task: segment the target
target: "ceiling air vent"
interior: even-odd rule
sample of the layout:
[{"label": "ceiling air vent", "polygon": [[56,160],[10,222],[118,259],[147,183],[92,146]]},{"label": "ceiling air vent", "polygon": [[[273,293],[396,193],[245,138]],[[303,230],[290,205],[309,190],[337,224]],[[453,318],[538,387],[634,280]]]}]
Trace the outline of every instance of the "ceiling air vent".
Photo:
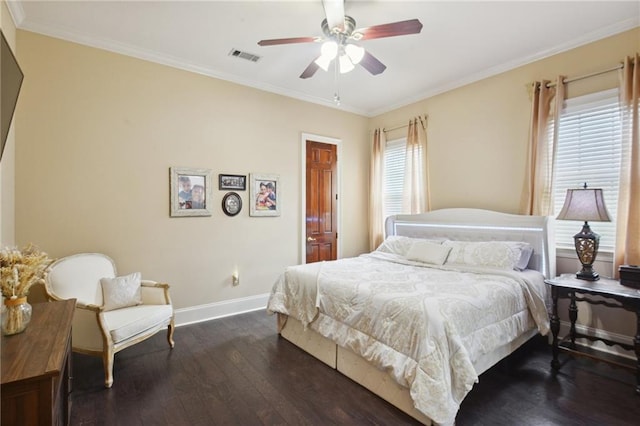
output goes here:
[{"label": "ceiling air vent", "polygon": [[261,58],[260,56],[250,53],[242,51],[236,49],[232,49],[229,53],[230,56],[232,56],[243,59],[253,62],[258,62]]}]

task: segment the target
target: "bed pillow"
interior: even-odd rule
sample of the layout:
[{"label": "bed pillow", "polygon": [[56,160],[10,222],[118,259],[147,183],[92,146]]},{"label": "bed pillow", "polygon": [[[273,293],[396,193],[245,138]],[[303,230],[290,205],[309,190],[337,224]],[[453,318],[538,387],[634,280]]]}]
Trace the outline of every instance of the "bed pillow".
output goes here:
[{"label": "bed pillow", "polygon": [[439,243],[435,243],[427,240],[422,241],[418,240],[413,242],[406,255],[406,259],[434,265],[442,265],[444,264],[451,249],[451,247],[445,246]]},{"label": "bed pillow", "polygon": [[406,257],[407,253],[415,241],[427,241],[431,242],[435,244],[441,244],[445,239],[427,239],[415,238],[403,236],[388,236],[380,245],[376,250],[382,252],[396,254],[401,256]]},{"label": "bed pillow", "polygon": [[511,270],[517,268],[523,261],[522,253],[526,246],[530,247],[527,243],[503,241],[490,241],[482,242],[460,241],[445,241],[443,245],[452,248],[446,261],[447,264],[457,264],[469,266],[487,267]]},{"label": "bed pillow", "polygon": [[533,254],[533,248],[529,244],[523,243],[523,247],[521,249],[521,253],[520,258],[517,263],[515,267],[516,270],[523,271],[526,269]]},{"label": "bed pillow", "polygon": [[101,283],[103,295],[103,310],[108,311],[126,307],[138,305],[142,303],[141,296],[141,273],[137,272],[125,276],[110,278],[101,278]]}]

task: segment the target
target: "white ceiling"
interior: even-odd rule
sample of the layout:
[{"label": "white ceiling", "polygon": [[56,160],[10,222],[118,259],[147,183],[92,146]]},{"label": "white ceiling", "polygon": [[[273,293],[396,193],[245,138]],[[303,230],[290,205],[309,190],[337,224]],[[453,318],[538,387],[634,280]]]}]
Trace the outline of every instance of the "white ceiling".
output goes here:
[{"label": "white ceiling", "polygon": [[[64,1],[27,1],[8,2],[13,18],[19,28],[165,64],[268,91],[369,116],[373,116],[442,92],[640,25],[640,1],[500,1],[496,2],[474,1],[402,1],[392,0],[364,1],[346,0],[345,13],[355,19],[357,28],[417,18],[424,24],[421,34],[362,41],[361,45],[388,67],[384,73],[374,76],[359,66],[351,73],[340,75],[338,81],[341,103],[338,107],[333,101],[336,84],[334,73],[320,70],[310,79],[302,80],[298,76],[319,53],[320,43],[262,47],[256,44],[262,39],[323,35],[319,24],[325,16],[321,0],[273,1]],[[228,56],[233,48],[261,56],[257,63]]]}]

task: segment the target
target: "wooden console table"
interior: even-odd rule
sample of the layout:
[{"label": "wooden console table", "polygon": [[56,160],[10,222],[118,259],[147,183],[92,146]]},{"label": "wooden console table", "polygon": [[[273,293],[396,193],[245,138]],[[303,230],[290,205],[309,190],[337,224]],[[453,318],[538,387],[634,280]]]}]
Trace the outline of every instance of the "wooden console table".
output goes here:
[{"label": "wooden console table", "polygon": [[23,333],[10,336],[2,336],[1,347],[1,424],[6,425],[23,426],[40,425],[68,425],[70,418],[70,405],[69,401],[71,358],[71,327],[75,303],[75,299],[63,301],[32,304],[33,312],[31,322]]},{"label": "wooden console table", "polygon": [[[550,323],[553,338],[552,345],[552,358],[551,365],[554,370],[558,370],[561,366],[558,357],[560,350],[566,351],[572,355],[580,355],[626,367],[626,365],[617,363],[591,355],[577,349],[575,342],[578,338],[594,341],[601,341],[610,346],[617,345],[625,349],[635,352],[636,358],[635,368],[636,374],[636,393],[640,395],[640,290],[621,285],[618,281],[606,278],[601,278],[595,281],[590,281],[578,279],[573,275],[563,275],[552,279],[545,280],[545,283],[551,287],[553,305]],[[607,339],[576,332],[576,323],[578,312],[576,302],[578,301],[615,308],[621,308],[636,314],[637,330],[632,345]],[[571,322],[569,334],[561,343],[558,337],[560,326],[560,322],[558,314],[558,299],[570,299],[569,312],[569,318]],[[579,296],[584,294],[604,297],[615,302],[591,299]]]}]

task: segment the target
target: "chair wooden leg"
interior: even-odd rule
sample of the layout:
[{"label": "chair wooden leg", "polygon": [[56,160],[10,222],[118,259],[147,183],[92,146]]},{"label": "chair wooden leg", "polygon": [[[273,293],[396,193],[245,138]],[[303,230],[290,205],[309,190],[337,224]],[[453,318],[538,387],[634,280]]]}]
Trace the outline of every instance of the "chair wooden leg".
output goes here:
[{"label": "chair wooden leg", "polygon": [[169,344],[171,348],[173,348],[175,344],[173,338],[174,328],[175,328],[174,324],[174,320],[172,319],[169,324],[168,327],[167,339]]},{"label": "chair wooden leg", "polygon": [[111,388],[113,383],[113,371],[114,353],[112,349],[108,347],[103,353],[103,362],[105,378],[105,388]]}]

